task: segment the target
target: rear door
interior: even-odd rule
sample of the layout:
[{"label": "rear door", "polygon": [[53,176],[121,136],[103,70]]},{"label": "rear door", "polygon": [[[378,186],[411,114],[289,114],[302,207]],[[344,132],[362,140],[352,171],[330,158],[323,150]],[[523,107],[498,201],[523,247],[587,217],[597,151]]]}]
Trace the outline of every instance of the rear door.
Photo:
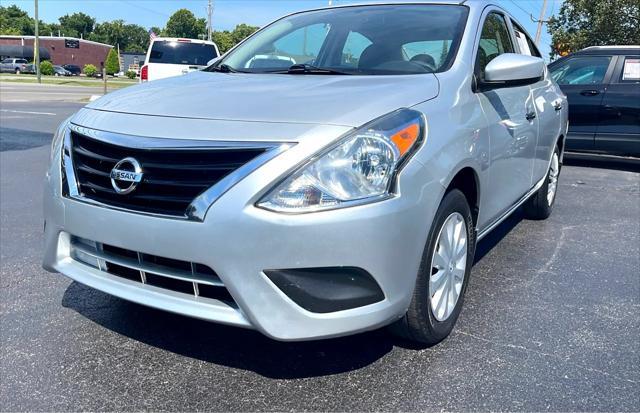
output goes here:
[{"label": "rear door", "polygon": [[622,155],[640,156],[640,55],[628,55],[626,56],[618,56],[614,72],[603,98],[600,114],[600,121],[595,138],[595,150]]},{"label": "rear door", "polygon": [[[531,90],[532,96],[536,109],[538,120],[538,128],[537,147],[535,153],[531,186],[533,186],[541,180],[546,174],[549,167],[549,162],[558,137],[561,135],[562,119],[562,99],[557,88],[553,83],[548,70],[545,70],[544,77],[539,81],[531,85]],[[542,58],[541,54],[529,35],[517,23],[512,20],[517,45],[521,54]]]},{"label": "rear door", "polygon": [[568,150],[594,150],[594,138],[599,124],[600,108],[606,89],[606,85],[613,71],[615,59],[611,56],[577,55],[568,58],[557,65],[553,65],[551,69],[553,77],[567,96],[569,104],[569,131],[566,145]]}]

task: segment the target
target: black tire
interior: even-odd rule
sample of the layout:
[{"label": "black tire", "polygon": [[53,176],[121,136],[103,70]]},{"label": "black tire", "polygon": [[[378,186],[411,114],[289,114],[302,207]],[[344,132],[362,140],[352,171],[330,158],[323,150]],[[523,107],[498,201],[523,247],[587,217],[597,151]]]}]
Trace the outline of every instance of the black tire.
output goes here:
[{"label": "black tire", "polygon": [[[545,220],[551,215],[557,196],[557,185],[561,169],[560,154],[558,147],[556,147],[553,154],[549,169],[545,176],[543,185],[539,189],[525,204],[524,210],[526,218],[533,220]],[[552,176],[553,163],[557,161],[557,174],[555,178],[555,191],[551,201],[548,200],[549,187],[552,182],[551,174]]]},{"label": "black tire", "polygon": [[[429,233],[418,273],[411,303],[406,314],[399,320],[391,326],[391,331],[395,334],[418,344],[430,346],[438,343],[447,337],[454,327],[462,307],[475,251],[475,233],[471,211],[465,196],[459,189],[453,189],[446,194],[435,215],[432,227]],[[468,243],[465,272],[459,298],[449,317],[443,321],[438,321],[434,316],[430,302],[431,295],[429,289],[432,266],[431,261],[439,234],[448,217],[455,212],[461,213],[466,225]]]}]

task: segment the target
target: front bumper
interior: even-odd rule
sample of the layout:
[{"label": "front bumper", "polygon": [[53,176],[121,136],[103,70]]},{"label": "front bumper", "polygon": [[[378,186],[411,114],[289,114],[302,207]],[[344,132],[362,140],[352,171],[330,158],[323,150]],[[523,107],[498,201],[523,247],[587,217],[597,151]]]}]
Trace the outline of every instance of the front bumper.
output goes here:
[{"label": "front bumper", "polygon": [[[392,322],[404,314],[409,305],[430,223],[444,189],[438,181],[429,179],[425,168],[416,160],[409,162],[400,175],[400,195],[382,202],[337,210],[288,216],[254,207],[257,196],[283,173],[318,149],[303,145],[295,148],[266,164],[232,188],[212,205],[203,222],[169,219],[110,209],[61,196],[60,163],[55,161],[47,175],[45,190],[45,245],[44,268],[61,273],[81,283],[133,302],[193,317],[257,330],[277,340],[298,340],[333,337],[377,328]],[[101,243],[157,256],[204,264],[215,271],[234,300],[235,305],[212,299],[201,298],[123,279],[87,265],[71,257],[70,236],[80,237]],[[346,267],[362,268],[373,277],[384,293],[382,301],[356,308],[326,313],[316,313],[305,310],[279,289],[263,272],[268,269]]]}]

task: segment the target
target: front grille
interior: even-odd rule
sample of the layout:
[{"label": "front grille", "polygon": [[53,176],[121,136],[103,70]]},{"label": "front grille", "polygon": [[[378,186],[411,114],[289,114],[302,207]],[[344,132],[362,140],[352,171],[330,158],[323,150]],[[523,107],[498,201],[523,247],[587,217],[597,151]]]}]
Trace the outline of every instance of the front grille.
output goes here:
[{"label": "front grille", "polygon": [[229,305],[235,306],[235,302],[216,273],[210,267],[200,264],[167,258],[133,251],[73,236],[71,240],[71,256],[74,260],[115,276],[144,284],[193,296],[214,299],[222,301]]},{"label": "front grille", "polygon": [[[228,175],[248,162],[265,152],[265,148],[233,148],[215,147],[191,149],[161,148],[140,149],[120,146],[94,139],[71,131],[72,159],[79,191],[81,196],[112,206],[138,211],[174,216],[186,217],[188,206],[202,193]],[[133,157],[140,163],[144,176],[134,191],[128,194],[119,194],[113,189],[110,178],[111,171],[118,162],[126,157]]]}]

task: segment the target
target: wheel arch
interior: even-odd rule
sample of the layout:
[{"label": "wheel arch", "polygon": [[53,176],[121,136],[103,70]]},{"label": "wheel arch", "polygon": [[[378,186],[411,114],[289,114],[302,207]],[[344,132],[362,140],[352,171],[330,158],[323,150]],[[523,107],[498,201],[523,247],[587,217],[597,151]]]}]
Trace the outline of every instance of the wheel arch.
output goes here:
[{"label": "wheel arch", "polygon": [[478,224],[479,209],[480,203],[480,182],[479,175],[473,167],[469,166],[464,166],[455,173],[452,176],[446,187],[445,193],[446,193],[453,189],[458,189],[463,193],[471,209],[474,225]]}]

